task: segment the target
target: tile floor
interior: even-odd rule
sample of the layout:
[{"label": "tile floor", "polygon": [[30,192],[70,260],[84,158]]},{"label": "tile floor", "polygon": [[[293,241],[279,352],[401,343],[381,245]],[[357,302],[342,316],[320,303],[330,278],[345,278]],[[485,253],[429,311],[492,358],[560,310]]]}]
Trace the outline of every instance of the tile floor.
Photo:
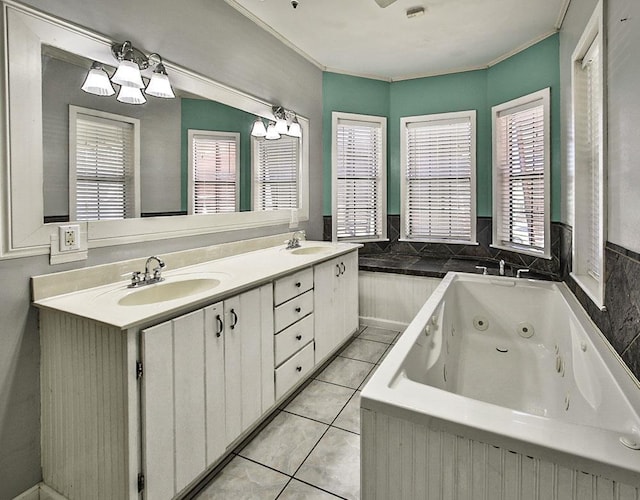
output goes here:
[{"label": "tile floor", "polygon": [[230,461],[196,497],[200,500],[218,499],[257,500],[269,500],[360,499],[360,447],[359,398],[361,389],[399,336],[399,332],[363,326],[358,336],[288,404],[280,408],[277,414],[249,443],[234,451]]}]

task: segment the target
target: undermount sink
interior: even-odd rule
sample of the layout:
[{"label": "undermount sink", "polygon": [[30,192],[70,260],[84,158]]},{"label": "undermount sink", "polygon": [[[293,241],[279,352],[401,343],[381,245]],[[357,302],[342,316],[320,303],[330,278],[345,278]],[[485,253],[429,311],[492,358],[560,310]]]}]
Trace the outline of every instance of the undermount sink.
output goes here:
[{"label": "undermount sink", "polygon": [[309,246],[307,247],[303,247],[292,250],[291,253],[297,255],[305,255],[323,253],[328,253],[332,250],[330,248],[322,246]]},{"label": "undermount sink", "polygon": [[221,283],[220,280],[212,278],[193,278],[179,281],[165,281],[134,290],[118,300],[118,304],[124,306],[147,305],[186,297],[210,290],[216,287]]}]

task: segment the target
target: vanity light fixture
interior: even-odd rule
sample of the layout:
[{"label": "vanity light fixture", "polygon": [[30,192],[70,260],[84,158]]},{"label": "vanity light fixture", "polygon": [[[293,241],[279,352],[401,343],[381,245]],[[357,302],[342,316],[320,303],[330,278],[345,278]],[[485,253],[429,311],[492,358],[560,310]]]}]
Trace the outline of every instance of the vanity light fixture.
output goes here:
[{"label": "vanity light fixture", "polygon": [[89,71],[81,88],[84,91],[88,93],[100,96],[110,96],[115,94],[115,91],[107,73],[104,68],[103,65],[98,62],[94,61]]},{"label": "vanity light fixture", "polygon": [[254,137],[264,137],[267,135],[267,131],[265,126],[264,123],[261,118],[257,118],[254,122],[252,127],[251,134]]},{"label": "vanity light fixture", "polygon": [[293,120],[288,130],[288,135],[292,137],[299,138],[303,137],[302,136],[302,132],[301,127],[297,119],[297,116],[294,116]]},{"label": "vanity light fixture", "polygon": [[[82,86],[82,90],[97,95],[107,96],[116,94],[111,82],[121,86],[117,97],[118,101],[131,104],[143,104],[147,101],[142,92],[143,88],[148,95],[161,98],[176,98],[160,54],[153,53],[148,56],[133,46],[129,40],[124,42],[113,44],[111,50],[112,54],[119,62],[118,66],[110,81],[107,73],[99,62],[94,62]],[[155,68],[146,88],[140,71],[148,68]]]},{"label": "vanity light fixture", "polygon": [[281,106],[273,106],[272,109],[275,119],[276,117],[275,130],[282,135],[288,135],[292,137],[300,138],[302,137],[302,133],[300,125],[294,112],[286,109]]},{"label": "vanity light fixture", "polygon": [[276,125],[274,122],[270,122],[267,128],[266,134],[265,137],[266,140],[276,140],[281,138],[281,134],[276,130]]}]

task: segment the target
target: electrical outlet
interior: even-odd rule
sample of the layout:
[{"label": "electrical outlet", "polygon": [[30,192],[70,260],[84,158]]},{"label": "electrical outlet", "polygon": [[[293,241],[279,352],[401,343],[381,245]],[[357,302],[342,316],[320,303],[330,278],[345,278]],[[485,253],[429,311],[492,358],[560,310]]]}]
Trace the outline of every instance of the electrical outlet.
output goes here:
[{"label": "electrical outlet", "polygon": [[59,226],[59,248],[60,252],[74,251],[80,250],[80,225],[65,225],[63,226]]}]

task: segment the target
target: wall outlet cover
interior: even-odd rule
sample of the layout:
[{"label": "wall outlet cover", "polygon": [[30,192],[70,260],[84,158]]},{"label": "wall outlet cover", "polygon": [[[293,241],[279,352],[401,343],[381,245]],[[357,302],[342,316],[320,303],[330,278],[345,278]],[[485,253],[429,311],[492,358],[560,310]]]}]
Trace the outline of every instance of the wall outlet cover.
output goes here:
[{"label": "wall outlet cover", "polygon": [[75,251],[80,250],[80,225],[63,225],[59,227],[59,248],[60,252]]}]

